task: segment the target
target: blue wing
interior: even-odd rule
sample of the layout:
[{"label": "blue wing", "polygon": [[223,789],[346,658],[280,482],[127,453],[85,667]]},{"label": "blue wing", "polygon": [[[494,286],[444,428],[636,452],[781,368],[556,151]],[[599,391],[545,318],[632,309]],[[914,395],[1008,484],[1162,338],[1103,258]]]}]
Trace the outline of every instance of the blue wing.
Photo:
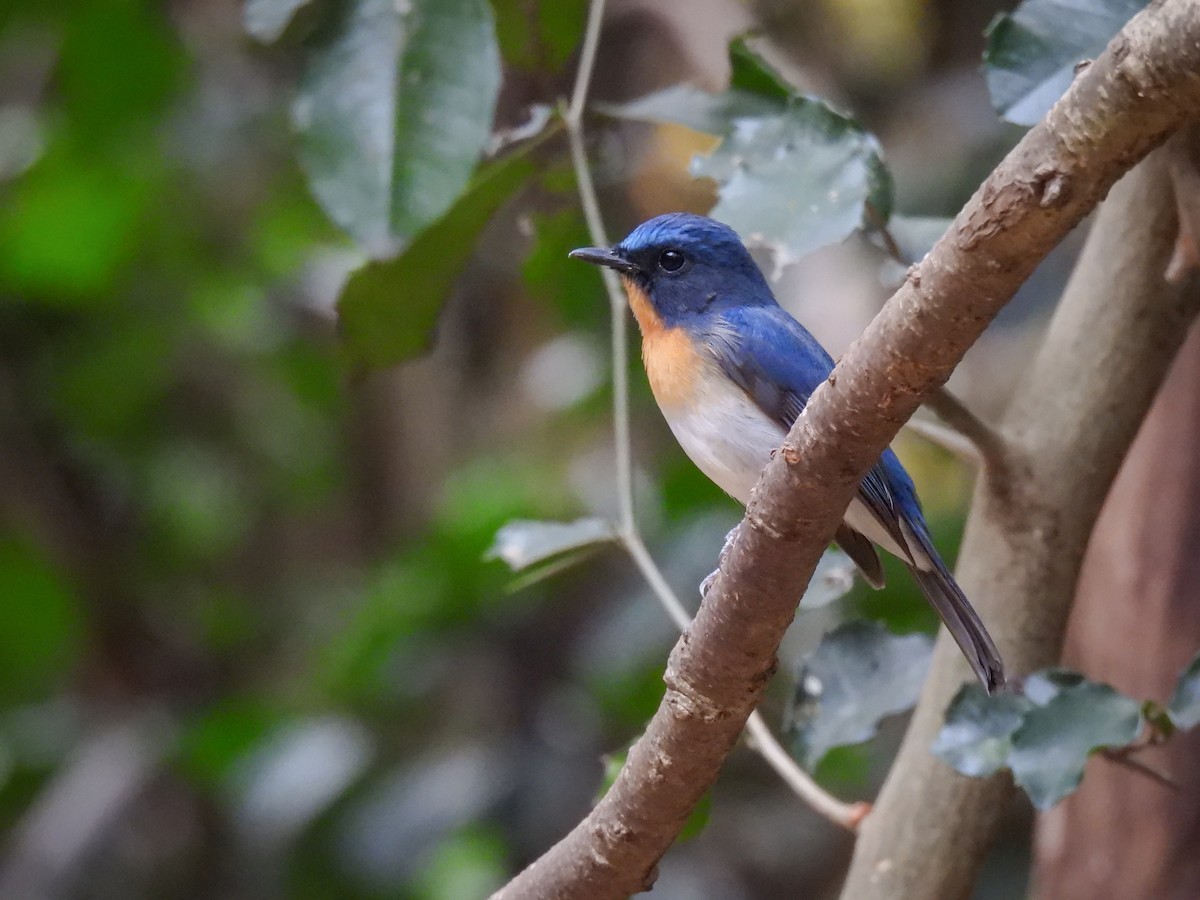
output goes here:
[{"label": "blue wing", "polygon": [[[773,304],[727,308],[721,314],[714,329],[706,337],[706,343],[726,374],[745,391],[754,402],[786,431],[790,430],[815,388],[828,377],[834,362],[813,336],[781,308]],[[858,497],[900,548],[908,548],[911,572],[990,693],[1006,682],[1002,660],[984,626],[933,546],[911,479],[893,452],[888,448],[860,484]],[[882,572],[871,542],[844,524],[836,538],[872,583],[882,587]]]},{"label": "blue wing", "polygon": [[[717,325],[707,337],[707,343],[727,375],[745,391],[760,408],[786,431],[791,428],[813,392],[829,376],[835,362],[815,338],[781,307],[773,304],[733,307],[722,311]],[[892,451],[888,448],[860,485],[859,497],[901,548],[907,545],[900,523],[901,517],[921,519],[921,512],[911,480]]]}]

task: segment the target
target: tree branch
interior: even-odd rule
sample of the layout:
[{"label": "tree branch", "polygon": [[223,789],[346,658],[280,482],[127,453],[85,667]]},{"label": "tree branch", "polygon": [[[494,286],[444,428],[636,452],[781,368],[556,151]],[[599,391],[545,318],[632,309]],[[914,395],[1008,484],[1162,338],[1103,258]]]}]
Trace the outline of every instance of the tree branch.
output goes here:
[{"label": "tree branch", "polygon": [[[625,295],[612,269],[600,269],[609,299],[613,366],[614,449],[619,522],[618,537],[672,621],[685,633],[692,620],[645,546],[637,527],[634,509],[630,431],[627,350],[627,316]],[[607,246],[608,240],[586,155],[582,118],[604,14],[605,0],[592,0],[571,101],[564,114],[579,195],[591,241],[597,246]],[[799,798],[823,816],[843,828],[855,830],[865,814],[862,803],[845,804],[824,790],[785,752],[757,712],[748,721],[748,729],[753,738],[752,746]]]},{"label": "tree branch", "polygon": [[[1013,671],[1024,673],[1056,663],[1083,555],[1104,497],[1156,391],[1196,315],[1200,289],[1196,278],[1170,285],[1163,276],[1178,231],[1165,152],[1159,151],[1120,182],[1100,211],[1035,363],[1019,389],[1002,425],[1023,471],[1008,495],[986,485],[979,486],[960,557],[958,580],[976,603]],[[1006,775],[982,781],[956,775],[928,753],[948,703],[967,673],[955,647],[940,639],[927,685],[899,754],[859,840],[843,896],[857,900],[967,897],[1013,789]]]},{"label": "tree branch", "polygon": [[979,418],[956,397],[943,386],[933,391],[924,402],[940,419],[968,440],[975,448],[977,457],[984,465],[985,475],[999,479],[1010,477],[1008,451],[1003,435],[997,430]]},{"label": "tree branch", "polygon": [[[1120,176],[1200,108],[1200,20],[1188,0],[1168,0],[1138,15],[993,173],[938,242],[816,392],[757,486],[735,541],[693,624],[673,650],[664,678],[667,689],[661,705],[609,791],[583,822],[497,894],[505,898],[624,897],[653,885],[657,863],[719,771],[775,668],[775,653],[804,588],[862,478],[924,398],[947,379],[957,363],[1040,260],[1092,208]],[[1011,653],[1017,649],[1013,635],[1000,646]],[[1021,669],[1028,654],[1014,654]]]}]

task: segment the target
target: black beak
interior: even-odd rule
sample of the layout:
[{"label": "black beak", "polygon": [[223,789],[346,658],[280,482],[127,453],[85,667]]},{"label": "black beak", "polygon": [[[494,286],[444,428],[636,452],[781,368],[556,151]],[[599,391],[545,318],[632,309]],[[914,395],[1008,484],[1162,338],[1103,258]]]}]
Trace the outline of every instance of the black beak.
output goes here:
[{"label": "black beak", "polygon": [[568,254],[570,258],[579,259],[594,264],[607,267],[623,274],[631,274],[639,269],[636,265],[620,256],[615,250],[604,248],[580,248],[572,251]]}]

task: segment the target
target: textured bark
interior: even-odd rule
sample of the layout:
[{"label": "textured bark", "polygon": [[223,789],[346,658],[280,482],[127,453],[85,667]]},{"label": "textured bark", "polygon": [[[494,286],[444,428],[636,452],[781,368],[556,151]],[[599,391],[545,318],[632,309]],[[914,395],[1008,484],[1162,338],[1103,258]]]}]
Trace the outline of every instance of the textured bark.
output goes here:
[{"label": "textured bark", "polygon": [[[660,707],[609,792],[582,823],[496,895],[508,898],[623,897],[651,886],[657,863],[730,752],[775,666],[775,653],[803,589],[861,479],[925,396],[945,382],[962,356],[1047,252],[1087,214],[1118,178],[1200,108],[1200,19],[1186,0],[1168,1],[1135,18],[1102,56],[1084,70],[1064,99],[1029,133],[981,187],[942,238],[817,391],[757,487],[737,537],[693,625],[674,648],[664,679],[668,687]],[[1024,637],[1011,635],[1002,650]]]},{"label": "textured bark", "polygon": [[[958,577],[966,593],[979,605],[1011,669],[1020,675],[1058,662],[1071,601],[1090,532],[1121,461],[1200,304],[1200,286],[1194,278],[1169,285],[1164,276],[1178,228],[1165,151],[1157,152],[1118,184],[1100,212],[1032,370],[1020,386],[1002,425],[1012,465],[1008,481],[988,479],[979,486],[961,552]],[[960,777],[928,752],[950,699],[969,674],[955,647],[940,637],[931,674],[900,752],[873,811],[862,829],[843,896],[854,898],[955,898],[968,896],[1013,788],[1006,775],[984,780]]]},{"label": "textured bark", "polygon": [[[1200,329],[1193,327],[1107,498],[1086,554],[1067,633],[1064,661],[1094,679],[1107,681],[1130,696],[1168,701],[1177,676],[1200,646]],[[1037,820],[1035,882],[1038,897],[1057,900],[1148,897],[1166,900],[1200,897],[1200,766],[1200,729],[1177,735],[1167,745],[1140,753],[1138,759],[1171,776],[1180,790],[1168,790],[1123,767],[1094,760],[1079,791]]]}]

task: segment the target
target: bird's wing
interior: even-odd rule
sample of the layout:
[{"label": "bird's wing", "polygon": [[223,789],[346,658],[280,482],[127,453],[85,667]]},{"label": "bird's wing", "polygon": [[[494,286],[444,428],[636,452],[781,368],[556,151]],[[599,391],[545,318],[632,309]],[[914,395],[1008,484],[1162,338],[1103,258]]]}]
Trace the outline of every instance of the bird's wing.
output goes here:
[{"label": "bird's wing", "polygon": [[[814,390],[827,378],[835,362],[814,337],[780,306],[731,307],[722,313],[718,324],[707,337],[706,344],[726,374],[743,389],[759,408],[786,431],[790,430]],[[910,479],[889,448],[860,484],[859,498],[900,547],[908,546],[900,522],[901,514],[891,482],[899,477],[898,488],[916,500]]]}]

